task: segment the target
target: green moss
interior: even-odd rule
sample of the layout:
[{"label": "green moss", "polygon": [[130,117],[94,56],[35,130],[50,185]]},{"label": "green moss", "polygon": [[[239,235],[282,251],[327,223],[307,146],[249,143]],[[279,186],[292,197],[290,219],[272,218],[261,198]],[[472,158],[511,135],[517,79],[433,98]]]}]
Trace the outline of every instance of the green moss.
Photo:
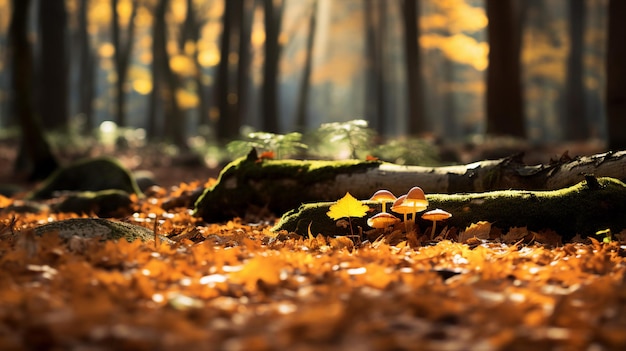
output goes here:
[{"label": "green moss", "polygon": [[[603,229],[611,229],[614,233],[626,228],[626,185],[617,179],[609,178],[598,178],[599,187],[589,186],[586,180],[571,187],[552,191],[519,191],[513,190],[468,194],[437,194],[427,195],[429,202],[429,209],[440,208],[452,213],[453,217],[447,220],[445,224],[463,229],[471,224],[482,220],[492,222],[494,226],[504,229],[527,226],[531,230],[553,229],[565,239],[570,239],[578,233],[582,235],[592,235],[597,231]],[[331,203],[315,203],[303,205],[285,214],[273,230],[285,230],[306,236],[308,224],[313,223],[311,229],[314,234],[321,233],[327,235],[343,234],[341,230],[336,229],[336,224],[325,215]],[[368,203],[369,207],[377,207],[367,216],[370,217],[380,210],[376,204]],[[364,226],[367,218],[357,219],[356,224]],[[419,219],[419,224],[425,229],[430,223]]]}]

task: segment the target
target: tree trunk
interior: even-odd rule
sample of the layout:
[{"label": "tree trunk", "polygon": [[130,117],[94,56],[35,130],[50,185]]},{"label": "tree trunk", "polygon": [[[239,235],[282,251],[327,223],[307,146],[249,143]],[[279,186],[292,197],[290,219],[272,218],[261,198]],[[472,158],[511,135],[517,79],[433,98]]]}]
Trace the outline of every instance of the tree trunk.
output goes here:
[{"label": "tree trunk", "polygon": [[421,60],[419,52],[419,0],[404,0],[403,5],[404,19],[403,17],[404,31],[405,62],[407,75],[407,101],[408,135],[418,135],[429,130],[428,121],[424,118],[423,103],[423,97],[421,87]]},{"label": "tree trunk", "polygon": [[365,115],[365,119],[369,121],[372,128],[376,129],[381,136],[385,131],[385,124],[386,106],[385,102],[384,55],[384,40],[386,8],[386,3],[383,1],[377,1],[378,7],[375,6],[375,0],[364,0],[366,55],[367,55],[366,64]]},{"label": "tree trunk", "polygon": [[486,0],[486,11],[489,22],[488,26],[489,54],[489,66],[487,74],[487,120],[486,133],[492,135],[504,135],[525,138],[526,136],[523,105],[522,100],[522,87],[520,69],[520,39],[519,17],[515,9],[513,0]]},{"label": "tree trunk", "polygon": [[345,161],[259,160],[253,151],[245,158],[233,162],[222,171],[219,183],[205,191],[196,207],[196,213],[208,221],[222,220],[235,216],[242,216],[250,206],[266,207],[279,214],[296,207],[301,203],[337,200],[349,192],[358,199],[367,199],[377,190],[386,189],[399,196],[414,186],[419,186],[427,193],[445,193],[478,192],[509,189],[530,190],[553,190],[570,186],[584,179],[585,174],[618,178],[625,181],[626,151],[602,154],[546,165],[527,166],[517,157],[478,162],[466,165],[438,167],[404,166],[386,163],[351,160]]},{"label": "tree trunk", "polygon": [[85,128],[87,132],[91,132],[94,128],[93,113],[93,107],[95,83],[96,56],[94,53],[90,43],[88,31],[88,23],[87,14],[88,0],[81,0],[79,4],[78,17],[78,44],[80,48],[78,73],[79,79],[79,83],[78,92],[79,96],[78,100],[78,112],[84,116],[85,120]]},{"label": "tree trunk", "polygon": [[216,100],[219,113],[217,124],[217,136],[222,140],[229,140],[239,135],[239,123],[237,123],[231,104],[235,95],[233,85],[231,81],[231,72],[229,58],[232,51],[234,30],[236,25],[237,7],[241,0],[230,0],[225,2],[225,7],[222,22],[222,32],[220,42],[220,61],[217,72],[216,94]]},{"label": "tree trunk", "polygon": [[586,140],[589,136],[589,127],[586,119],[585,98],[585,92],[583,80],[584,71],[583,60],[584,29],[585,23],[585,0],[571,0],[568,2],[569,12],[569,27],[570,49],[567,64],[567,79],[565,97],[565,115],[561,118],[565,131],[565,139],[570,140]]},{"label": "tree trunk", "polygon": [[161,66],[160,71],[162,75],[160,78],[162,81],[159,86],[162,90],[157,92],[162,99],[164,115],[164,136],[171,142],[183,149],[187,149],[187,145],[185,137],[185,130],[186,122],[185,117],[179,106],[176,94],[180,85],[179,80],[175,73],[171,69],[169,57],[167,50],[167,26],[165,17],[169,0],[160,0],[155,11],[155,26],[158,30],[153,38],[153,44],[158,55],[158,60],[155,59],[155,63]]},{"label": "tree trunk", "polygon": [[306,56],[301,80],[297,107],[295,129],[300,132],[304,132],[307,128],[308,122],[307,114],[309,93],[310,89],[310,80],[312,68],[313,53],[317,22],[318,4],[318,0],[314,0],[311,5],[311,13],[309,21],[308,35],[306,45]]},{"label": "tree trunk", "polygon": [[607,71],[606,102],[608,125],[607,124],[609,149],[616,150],[626,149],[626,64],[626,43],[624,35],[626,32],[626,1],[620,0],[610,0],[608,13],[609,13],[608,39],[607,50]]},{"label": "tree trunk", "polygon": [[20,124],[21,134],[20,150],[15,165],[15,171],[19,173],[30,167],[29,179],[34,180],[43,179],[52,173],[58,166],[57,162],[45,137],[41,123],[37,118],[33,110],[33,91],[32,87],[33,77],[33,61],[31,45],[28,39],[28,16],[30,0],[13,0],[12,4],[13,12],[9,32],[9,42],[11,63],[13,68],[11,87],[15,101],[15,111]]},{"label": "tree trunk", "polygon": [[118,0],[111,0],[112,14],[112,32],[113,44],[115,48],[114,61],[117,77],[115,85],[115,107],[114,114],[116,122],[119,126],[123,127],[127,126],[125,101],[126,93],[126,81],[131,54],[133,45],[135,28],[134,22],[137,12],[137,0],[132,1],[132,11],[129,20],[124,42],[122,39],[121,26],[117,8]]},{"label": "tree trunk", "polygon": [[41,80],[38,90],[39,96],[38,105],[43,124],[46,129],[67,129],[69,117],[68,100],[68,84],[67,25],[67,17],[65,5],[65,0],[46,0],[39,2],[39,17],[41,40],[41,56],[39,60],[39,73]]},{"label": "tree trunk", "polygon": [[152,32],[152,65],[151,69],[152,91],[150,95],[149,102],[147,133],[149,139],[153,140],[162,138],[164,134],[161,123],[159,123],[163,116],[164,111],[160,108],[160,104],[163,98],[162,94],[163,86],[163,79],[165,62],[164,53],[158,43],[165,41],[165,23],[164,12],[161,13],[160,3],[153,10],[154,18]]},{"label": "tree trunk", "polygon": [[278,71],[281,47],[279,40],[284,4],[283,0],[276,1],[272,0],[263,0],[265,31],[266,35],[265,42],[263,73],[262,100],[262,129],[267,132],[274,133],[280,133],[278,98],[278,83],[279,69]]},{"label": "tree trunk", "polygon": [[250,50],[253,15],[255,4],[255,0],[241,0],[239,7],[239,35],[238,48],[239,58],[237,68],[237,100],[235,118],[232,124],[237,126],[237,130],[246,119],[248,111],[248,89],[250,81],[251,48]]}]

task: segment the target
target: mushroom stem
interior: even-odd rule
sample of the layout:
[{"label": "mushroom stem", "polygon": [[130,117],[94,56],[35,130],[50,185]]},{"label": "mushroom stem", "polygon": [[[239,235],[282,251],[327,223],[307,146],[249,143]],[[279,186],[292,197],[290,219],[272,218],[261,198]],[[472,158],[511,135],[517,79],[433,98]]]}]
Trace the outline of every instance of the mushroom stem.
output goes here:
[{"label": "mushroom stem", "polygon": [[436,225],[437,221],[433,221],[433,225],[430,237],[431,241],[434,237],[434,236],[436,229]]},{"label": "mushroom stem", "polygon": [[405,230],[408,234],[408,226],[407,221],[408,221],[407,217],[407,213],[406,212],[403,214],[404,218]]}]

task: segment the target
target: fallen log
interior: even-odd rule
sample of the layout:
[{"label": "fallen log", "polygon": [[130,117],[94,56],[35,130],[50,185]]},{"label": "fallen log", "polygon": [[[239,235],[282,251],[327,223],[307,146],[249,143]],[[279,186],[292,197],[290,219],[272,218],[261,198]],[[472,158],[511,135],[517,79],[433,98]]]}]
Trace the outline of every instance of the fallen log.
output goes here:
[{"label": "fallen log", "polygon": [[520,155],[497,160],[487,160],[464,165],[437,167],[405,166],[376,161],[271,160],[258,158],[253,149],[248,156],[233,161],[223,169],[215,185],[205,190],[196,203],[194,212],[208,222],[222,221],[235,217],[242,217],[251,206],[264,207],[277,214],[281,214],[306,202],[334,201],[349,192],[358,199],[367,199],[378,189],[386,189],[397,195],[404,193],[414,186],[419,186],[427,193],[447,194],[511,189],[524,190],[553,190],[570,186],[583,180],[586,174],[626,180],[626,151],[604,153],[572,160],[562,160],[546,165],[524,165]]},{"label": "fallen log", "polygon": [[[427,194],[429,209],[440,208],[452,214],[443,225],[464,229],[474,222],[487,221],[500,229],[507,230],[512,227],[525,227],[533,231],[548,229],[554,230],[566,241],[578,234],[585,236],[594,235],[598,230],[611,229],[614,234],[626,228],[626,184],[614,178],[596,178],[588,176],[586,180],[573,186],[558,190],[546,191],[504,190],[481,193],[461,194]],[[349,235],[351,230],[342,223],[332,220],[327,214],[329,207],[336,202],[319,202],[302,205],[285,214],[272,230],[277,231],[284,230],[306,236],[309,232],[314,235],[321,234],[329,236]],[[371,209],[364,218],[350,218],[353,229],[359,228],[364,231],[371,229],[366,223],[367,219],[381,211],[381,205],[370,201],[364,201]],[[423,231],[433,224],[418,217],[417,223]],[[403,215],[394,214],[399,218]]]}]

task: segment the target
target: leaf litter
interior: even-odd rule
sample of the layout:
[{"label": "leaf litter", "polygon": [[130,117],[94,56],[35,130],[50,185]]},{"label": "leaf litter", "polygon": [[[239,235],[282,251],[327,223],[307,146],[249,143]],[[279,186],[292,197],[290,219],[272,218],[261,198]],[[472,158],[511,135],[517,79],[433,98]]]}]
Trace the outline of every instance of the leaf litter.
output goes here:
[{"label": "leaf litter", "polygon": [[[316,348],[378,350],[524,350],[579,349],[616,350],[626,346],[626,254],[622,232],[615,235],[616,240],[606,244],[592,238],[563,244],[549,231],[537,233],[518,227],[503,233],[486,221],[464,228],[445,228],[437,241],[427,241],[424,234],[391,228],[384,235],[356,244],[348,237],[301,236],[291,233],[273,233],[271,219],[252,221],[239,219],[219,224],[201,223],[178,198],[188,196],[196,185],[181,184],[169,190],[157,189],[145,199],[134,198],[134,215],[120,219],[156,230],[177,243],[150,242],[102,241],[77,238],[63,240],[53,233],[36,236],[31,229],[41,224],[80,216],[73,214],[22,214],[2,212],[0,218],[0,350],[70,349],[161,350],[179,349],[272,350]],[[12,199],[0,198],[6,206]]]}]

